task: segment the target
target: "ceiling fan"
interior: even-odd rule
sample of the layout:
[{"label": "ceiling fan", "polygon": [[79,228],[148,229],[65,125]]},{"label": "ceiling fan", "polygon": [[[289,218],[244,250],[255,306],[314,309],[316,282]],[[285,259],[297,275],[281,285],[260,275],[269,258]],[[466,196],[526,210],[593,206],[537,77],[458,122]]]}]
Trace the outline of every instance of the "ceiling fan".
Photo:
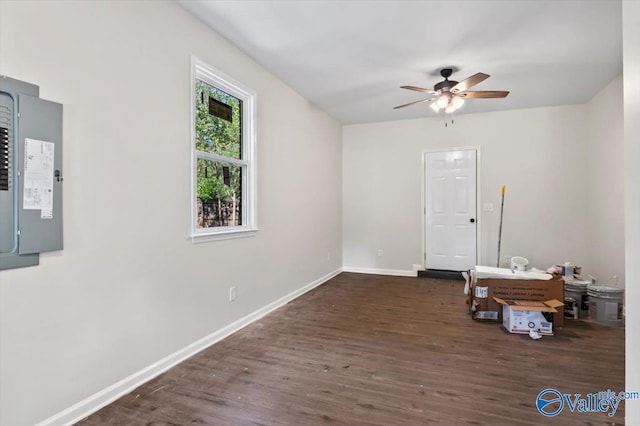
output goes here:
[{"label": "ceiling fan", "polygon": [[444,68],[439,73],[445,80],[436,84],[433,90],[412,86],[401,86],[401,88],[420,92],[428,94],[428,98],[393,107],[397,109],[421,103],[433,101],[430,106],[436,113],[443,109],[447,113],[451,113],[459,109],[467,98],[505,98],[509,93],[509,91],[468,91],[469,88],[478,84],[488,78],[489,74],[479,73],[475,74],[468,78],[459,82],[447,79],[453,74],[453,69],[449,68]]}]

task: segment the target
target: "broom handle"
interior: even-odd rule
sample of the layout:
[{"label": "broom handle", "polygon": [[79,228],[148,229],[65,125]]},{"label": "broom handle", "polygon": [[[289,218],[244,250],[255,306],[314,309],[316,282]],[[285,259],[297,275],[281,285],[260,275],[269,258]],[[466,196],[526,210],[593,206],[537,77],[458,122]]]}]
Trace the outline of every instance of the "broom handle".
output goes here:
[{"label": "broom handle", "polygon": [[499,227],[498,246],[498,250],[497,267],[499,267],[500,258],[501,250],[501,242],[502,228],[503,220],[504,202],[506,186],[503,184],[501,188],[501,194],[502,198],[501,203],[500,222]]}]

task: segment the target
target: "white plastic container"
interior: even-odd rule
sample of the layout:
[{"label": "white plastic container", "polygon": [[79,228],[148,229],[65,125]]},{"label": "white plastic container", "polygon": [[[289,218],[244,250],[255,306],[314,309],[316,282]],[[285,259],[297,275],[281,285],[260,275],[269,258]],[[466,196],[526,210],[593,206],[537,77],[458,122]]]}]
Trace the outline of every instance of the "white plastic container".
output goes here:
[{"label": "white plastic container", "polygon": [[564,290],[565,302],[568,298],[572,298],[576,300],[579,312],[579,318],[586,318],[589,314],[589,297],[587,289],[589,282],[581,280],[571,279],[564,277],[565,285]]},{"label": "white plastic container", "polygon": [[574,274],[574,270],[573,265],[569,262],[565,262],[563,266],[563,276],[567,279],[573,279]]},{"label": "white plastic container", "polygon": [[510,264],[511,270],[521,271],[525,271],[527,267],[529,262],[527,258],[522,257],[518,256],[515,256],[511,258]]},{"label": "white plastic container", "polygon": [[613,326],[620,326],[623,324],[622,317],[624,290],[616,287],[591,285],[588,287],[589,303],[589,313],[592,321],[602,324]]}]

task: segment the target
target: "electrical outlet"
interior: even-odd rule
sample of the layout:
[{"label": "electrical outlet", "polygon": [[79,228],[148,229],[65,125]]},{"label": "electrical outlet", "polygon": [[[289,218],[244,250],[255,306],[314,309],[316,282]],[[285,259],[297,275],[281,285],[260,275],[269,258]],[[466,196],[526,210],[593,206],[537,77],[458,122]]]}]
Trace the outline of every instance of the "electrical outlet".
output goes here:
[{"label": "electrical outlet", "polygon": [[383,249],[378,249],[377,253],[378,257],[382,257],[383,255]]},{"label": "electrical outlet", "polygon": [[237,287],[233,286],[229,288],[229,300],[230,302],[235,300],[236,298],[236,288]]}]

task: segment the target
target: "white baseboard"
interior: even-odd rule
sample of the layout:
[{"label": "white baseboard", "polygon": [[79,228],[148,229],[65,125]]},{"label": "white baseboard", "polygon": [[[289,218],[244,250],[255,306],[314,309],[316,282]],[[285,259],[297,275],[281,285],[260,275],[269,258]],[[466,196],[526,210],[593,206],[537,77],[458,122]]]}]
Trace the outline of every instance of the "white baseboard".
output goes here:
[{"label": "white baseboard", "polygon": [[383,269],[372,268],[352,267],[345,266],[342,269],[343,272],[348,272],[379,275],[399,276],[416,277],[417,275],[417,271],[407,270]]},{"label": "white baseboard", "polygon": [[292,292],[223,328],[154,363],[60,412],[38,423],[37,426],[54,425],[71,425],[81,420],[166,371],[172,367],[259,319],[271,312],[327,281],[342,272],[342,267]]}]

